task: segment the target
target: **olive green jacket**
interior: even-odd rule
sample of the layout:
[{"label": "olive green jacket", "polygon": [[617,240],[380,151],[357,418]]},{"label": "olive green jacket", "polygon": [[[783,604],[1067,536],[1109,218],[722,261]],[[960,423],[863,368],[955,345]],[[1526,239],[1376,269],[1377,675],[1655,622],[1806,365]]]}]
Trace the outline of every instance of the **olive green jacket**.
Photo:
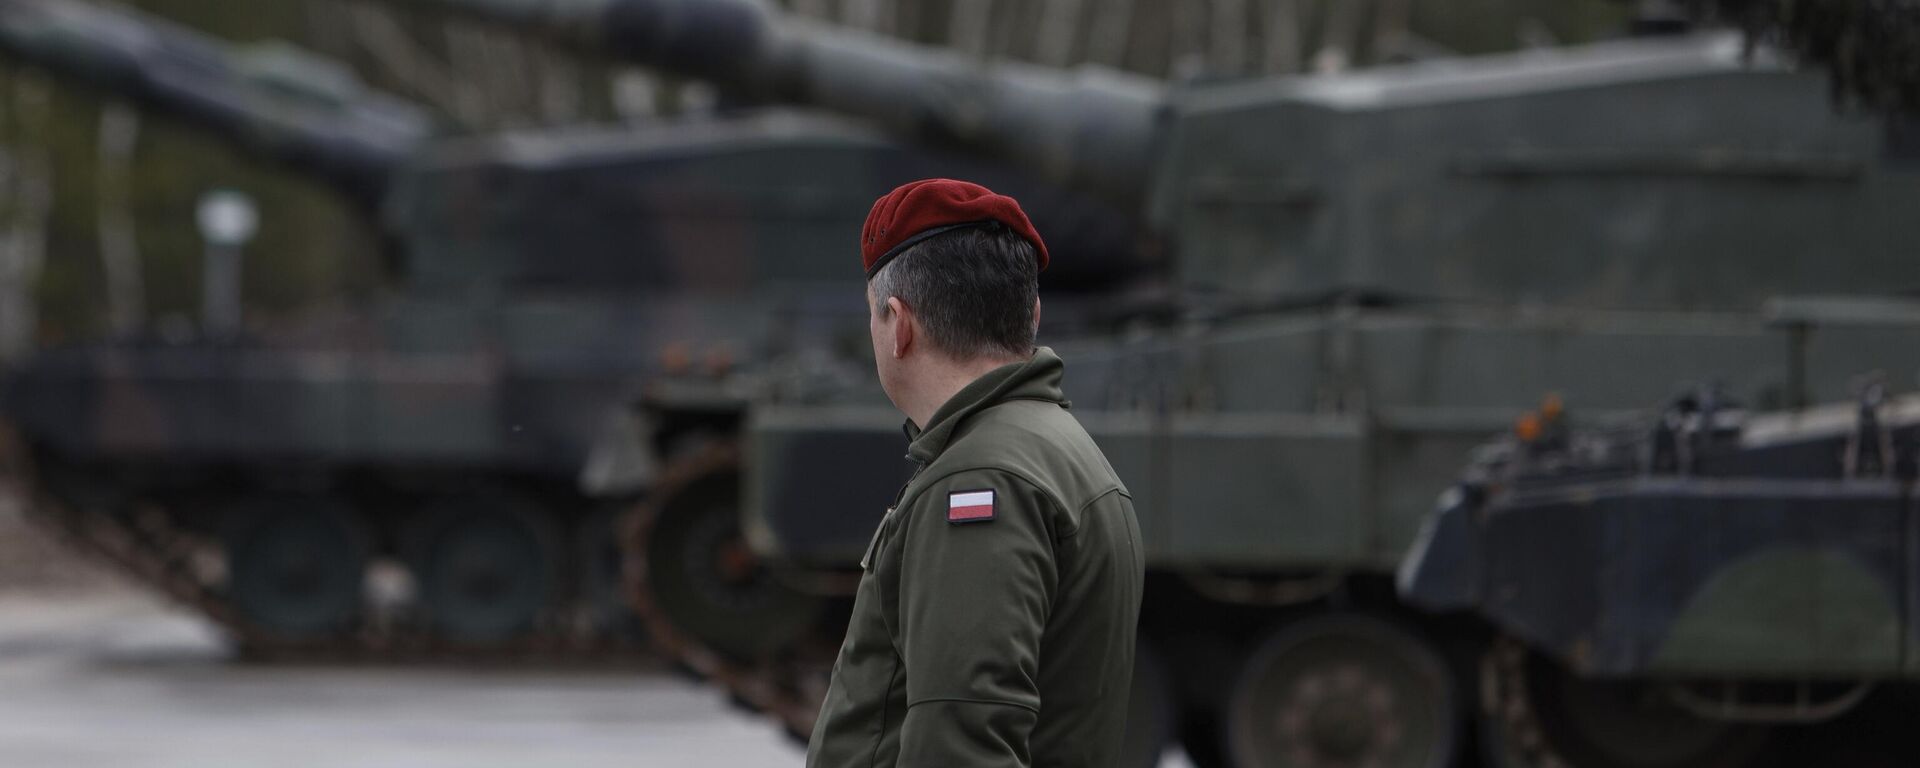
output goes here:
[{"label": "olive green jacket", "polygon": [[1051,350],[1040,347],[1030,361],[998,368],[964,388],[936,413],[922,432],[909,425],[909,457],[920,466],[883,519],[869,547],[850,624],[806,759],[809,768],[872,768],[880,766],[987,768],[1026,766],[1110,768],[1117,760],[1127,707],[1143,575],[1143,550],[1130,496],[1094,443],[1069,413],[1059,385],[1064,365]]}]

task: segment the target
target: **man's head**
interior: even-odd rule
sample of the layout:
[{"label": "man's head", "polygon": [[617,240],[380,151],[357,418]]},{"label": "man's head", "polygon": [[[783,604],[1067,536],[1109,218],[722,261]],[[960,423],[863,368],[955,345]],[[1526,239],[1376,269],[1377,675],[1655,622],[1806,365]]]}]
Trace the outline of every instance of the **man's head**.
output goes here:
[{"label": "man's head", "polygon": [[949,396],[954,381],[963,384],[986,369],[1030,358],[1040,312],[1036,277],[1047,261],[1045,246],[1015,201],[970,183],[936,179],[906,184],[877,201],[863,231],[863,261],[868,270],[870,328],[880,381],[895,404],[917,421],[933,406],[922,401]]}]

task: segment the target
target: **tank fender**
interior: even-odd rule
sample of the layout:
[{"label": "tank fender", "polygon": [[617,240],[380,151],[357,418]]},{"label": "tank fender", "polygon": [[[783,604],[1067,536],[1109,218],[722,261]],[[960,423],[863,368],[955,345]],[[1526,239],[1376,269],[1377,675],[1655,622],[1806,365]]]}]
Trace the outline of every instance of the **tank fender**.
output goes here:
[{"label": "tank fender", "polygon": [[1483,532],[1474,515],[1485,492],[1475,486],[1462,482],[1441,493],[1438,503],[1438,512],[1427,519],[1397,570],[1396,585],[1401,598],[1410,604],[1430,611],[1441,612],[1470,609],[1481,604],[1484,580],[1482,565]]}]

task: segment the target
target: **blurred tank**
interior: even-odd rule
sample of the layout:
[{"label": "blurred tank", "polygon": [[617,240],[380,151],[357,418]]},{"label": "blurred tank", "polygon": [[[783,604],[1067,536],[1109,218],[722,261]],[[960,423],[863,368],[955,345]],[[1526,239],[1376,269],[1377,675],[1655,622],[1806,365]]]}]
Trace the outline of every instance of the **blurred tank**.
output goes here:
[{"label": "blurred tank", "polygon": [[[344,68],[287,48],[239,49],[131,11],[56,0],[0,0],[0,54],[196,127],[234,147],[332,185],[366,212],[386,243],[393,285],[363,307],[288,330],[230,338],[104,340],[44,350],[6,373],[0,404],[44,516],[81,543],[225,625],[252,651],[270,653],[555,655],[623,645],[631,612],[620,595],[612,512],[650,483],[640,459],[616,473],[592,459],[595,444],[615,444],[637,381],[654,375],[694,393],[720,397],[727,370],[773,354],[798,358],[864,347],[864,301],[837,277],[858,260],[853,235],[869,202],[894,185],[925,176],[983,176],[1041,200],[1035,216],[1067,234],[1061,244],[1088,266],[1071,280],[1102,293],[1127,279],[1140,251],[1125,219],[1103,204],[970,159],[903,147],[846,121],[779,112],[628,128],[439,139],[421,109],[362,88]],[[680,450],[662,441],[639,450]]]},{"label": "blurred tank", "polygon": [[[915,143],[964,148],[1125,204],[1168,256],[1169,300],[1106,334],[1043,337],[1071,362],[1067,394],[1134,494],[1150,562],[1130,761],[1150,765],[1172,729],[1201,766],[1450,765],[1462,749],[1485,628],[1469,616],[1423,614],[1398,599],[1390,576],[1431,504],[1477,445],[1554,389],[1599,414],[1642,407],[1681,381],[1718,380],[1749,402],[1790,405],[1844,394],[1846,372],[1877,368],[1920,335],[1914,315],[1873,309],[1920,284],[1920,221],[1904,210],[1920,193],[1920,173],[1879,119],[1834,114],[1821,75],[1795,72],[1733,34],[1688,35],[1412,65],[1336,76],[1148,86],[1091,68],[1069,73],[964,57],[791,19],[742,0],[433,0],[416,4],[474,14],[717,84],[741,97],[807,104],[870,120]],[[740,409],[740,435],[673,460],[647,504],[633,555],[637,597],[661,645],[800,734],[807,732],[843,627],[857,559],[905,467],[896,416],[871,384],[819,388],[773,374],[724,404],[656,389],[646,401],[649,418]],[[871,378],[866,359],[845,360],[843,381]],[[754,569],[732,526],[773,568]]]},{"label": "blurred tank", "polygon": [[1120,200],[1137,201],[1146,190],[1157,114],[1163,106],[1163,88],[1155,81],[1095,66],[1072,73],[1001,61],[984,70],[979,61],[956,52],[905,43],[802,18],[781,16],[766,4],[744,0],[392,0],[396,7],[438,10],[493,22],[520,32],[712,83],[734,98],[806,105],[868,120],[906,138],[987,153],[1062,182],[1093,188]]},{"label": "blurred tank", "polygon": [[1484,737],[1489,764],[1599,766],[1920,765],[1920,742],[1906,725],[1917,697],[1913,595],[1920,592],[1913,481],[1920,438],[1920,396],[1886,398],[1881,384],[1870,384],[1857,402],[1753,414],[1712,388],[1688,394],[1657,415],[1571,430],[1558,418],[1483,448],[1463,480],[1445,494],[1401,570],[1399,590],[1415,606],[1437,612],[1470,611],[1502,633],[1483,663]]}]

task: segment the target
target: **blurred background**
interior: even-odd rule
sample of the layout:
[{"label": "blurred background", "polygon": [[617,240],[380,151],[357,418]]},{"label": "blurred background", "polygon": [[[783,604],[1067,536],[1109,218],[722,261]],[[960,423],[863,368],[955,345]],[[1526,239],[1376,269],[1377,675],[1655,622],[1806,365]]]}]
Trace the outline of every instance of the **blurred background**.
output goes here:
[{"label": "blurred background", "polygon": [[73,766],[798,765],[849,610],[860,555],[903,467],[897,417],[872,380],[853,240],[874,197],[928,175],[972,178],[1021,199],[1050,243],[1042,338],[1069,360],[1069,395],[1136,498],[1150,566],[1125,756],[1127,766],[1630,767],[1920,764],[1897,724],[1920,668],[1911,487],[1920,403],[1906,399],[1920,335],[1916,11],[1907,5],[1547,0],[411,0],[0,0],[0,763]]},{"label": "blurred background", "polygon": [[[249,322],[268,327],[317,311],[343,311],[383,288],[377,245],[380,235],[342,201],[304,178],[282,173],[201,133],[143,115],[123,100],[63,84],[34,69],[4,61],[7,158],[5,215],[10,235],[4,289],[8,314],[0,345],[11,358],[41,343],[191,324],[198,313],[202,243],[192,221],[199,194],[224,187],[246,190],[262,211],[243,279]],[[827,2],[785,4],[792,13],[991,59],[1013,59],[1053,65],[1106,64],[1155,78],[1222,78],[1344,68],[1447,54],[1472,54],[1587,41],[1620,32],[1632,9],[1614,2],[1531,3],[1515,1],[1319,3],[1309,1],[1200,4],[1129,0],[1116,5],[1066,0],[1051,3]],[[126,4],[231,43],[288,43],[328,59],[327,78],[346,78],[408,100],[429,114],[437,132],[460,135],[588,124],[635,124],[716,109],[715,91],[694,82],[574,51],[480,22],[431,16],[379,4],[338,2],[201,3]]]}]

